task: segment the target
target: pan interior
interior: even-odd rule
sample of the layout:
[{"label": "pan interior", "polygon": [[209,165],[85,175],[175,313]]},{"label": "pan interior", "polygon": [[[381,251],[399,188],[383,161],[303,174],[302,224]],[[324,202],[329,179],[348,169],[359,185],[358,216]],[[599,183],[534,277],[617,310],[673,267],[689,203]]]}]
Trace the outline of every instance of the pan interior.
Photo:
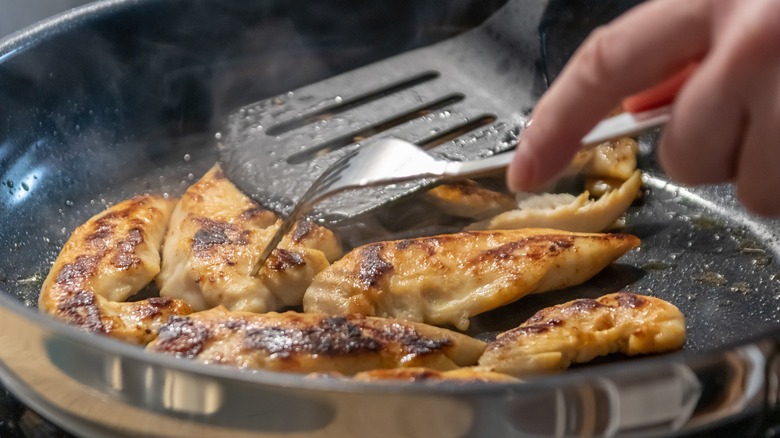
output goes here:
[{"label": "pan interior", "polygon": [[[22,44],[3,46],[0,57],[0,100],[5,102],[0,123],[0,205],[0,289],[34,309],[38,291],[48,269],[71,231],[87,218],[115,202],[144,191],[178,196],[216,161],[213,133],[224,116],[237,107],[424,44],[440,40],[477,25],[503,2],[450,1],[442,14],[441,1],[410,2],[349,2],[361,18],[341,22],[342,33],[328,27],[328,9],[343,10],[343,2],[318,2],[320,13],[291,6],[293,2],[207,1],[142,2],[136,9],[122,9],[68,29],[59,29],[56,38],[42,36],[32,47],[13,54]],[[646,170],[644,201],[630,209],[625,230],[642,238],[642,246],[581,287],[531,297],[474,318],[470,334],[486,338],[520,323],[541,307],[583,297],[595,297],[620,289],[660,296],[676,304],[686,316],[689,333],[686,349],[699,352],[780,328],[780,266],[777,261],[779,222],[752,218],[740,209],[729,186],[689,189],[675,186],[659,171],[652,152],[655,136],[642,137],[641,167]],[[571,27],[572,12],[555,12],[553,3],[543,40],[557,45],[547,51],[546,75],[551,79],[589,28],[607,20],[635,2],[605,2],[603,15]],[[68,62],[62,62],[59,53],[74,53]],[[400,40],[388,35],[408,35]],[[159,18],[150,22],[150,13]]]}]

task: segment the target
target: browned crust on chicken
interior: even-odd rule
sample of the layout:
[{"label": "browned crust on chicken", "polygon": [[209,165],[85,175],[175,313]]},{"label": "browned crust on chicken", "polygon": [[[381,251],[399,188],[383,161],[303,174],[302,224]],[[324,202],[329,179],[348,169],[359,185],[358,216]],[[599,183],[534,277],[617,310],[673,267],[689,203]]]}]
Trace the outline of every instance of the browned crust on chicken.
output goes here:
[{"label": "browned crust on chicken", "polygon": [[611,191],[595,201],[590,199],[590,195],[587,191],[576,197],[568,194],[544,194],[532,195],[518,203],[518,209],[505,212],[489,219],[472,224],[467,229],[475,230],[482,229],[512,229],[545,226],[562,230],[582,232],[600,232],[613,226],[625,212],[636,198],[642,187],[641,172],[636,171],[615,190]]},{"label": "browned crust on chicken", "polygon": [[301,373],[318,372],[336,372],[348,375],[368,369],[422,366],[442,370],[454,369],[460,366],[473,365],[484,349],[484,342],[447,330],[415,323],[355,315],[333,316],[290,312],[257,314],[245,312],[230,312],[221,307],[172,319],[160,329],[159,337],[148,346],[148,350],[169,353],[181,357],[208,363],[226,364],[240,367]]},{"label": "browned crust on chicken", "polygon": [[[623,185],[625,181],[620,179],[614,178],[586,177],[584,181],[584,186],[591,196],[598,198],[602,197],[618,189]],[[638,191],[637,198],[639,193]]]},{"label": "browned crust on chicken", "polygon": [[62,300],[52,314],[70,325],[74,325],[88,331],[103,334],[135,344],[144,345],[156,338],[159,329],[170,317],[189,314],[192,310],[184,301],[161,297],[155,297],[135,302],[111,302],[90,291],[82,290],[71,295],[67,294],[62,296]]},{"label": "browned crust on chicken", "polygon": [[639,150],[639,146],[636,140],[630,137],[623,137],[615,140],[602,143],[593,148],[591,152],[591,157],[582,170],[582,174],[587,177],[610,178],[622,180],[628,179],[637,168],[637,161],[636,157]]},{"label": "browned crust on chicken", "polygon": [[470,317],[512,302],[528,294],[544,292],[571,286],[584,282],[627,251],[639,245],[639,239],[631,235],[575,233],[544,229],[476,231],[396,241],[379,242],[356,248],[318,275],[307,290],[303,300],[305,311],[334,314],[355,313],[367,315],[389,316],[434,324],[452,324],[461,329],[467,328]]},{"label": "browned crust on chicken", "polygon": [[159,250],[173,203],[160,197],[145,194],[120,203],[95,216],[76,229],[64,246],[44,282],[39,299],[39,309],[66,322],[89,331],[101,333],[135,343],[145,344],[155,336],[156,330],[169,316],[190,313],[189,307],[181,301],[163,298],[155,298],[129,303],[121,302],[151,282],[160,269]]},{"label": "browned crust on chicken", "polygon": [[680,348],[685,340],[685,318],[674,305],[658,298],[623,292],[603,296],[598,299],[579,299],[541,310],[518,327],[499,335],[495,341],[490,343],[479,362],[480,367],[519,377],[560,371],[569,367],[571,363],[581,363],[589,361],[596,357],[616,352],[631,355],[666,352]]},{"label": "browned crust on chicken", "polygon": [[255,276],[251,274],[266,244],[280,224],[274,213],[261,207],[238,190],[223,174],[219,166],[215,166],[186,191],[174,210],[164,249],[162,271],[158,277],[161,295],[186,300],[196,311],[223,305],[231,310],[263,312],[300,304],[303,293],[315,275],[341,254],[340,245],[332,232],[311,222],[300,221],[291,233],[287,235]]},{"label": "browned crust on chicken", "polygon": [[301,220],[295,224],[295,227],[289,236],[290,244],[322,251],[329,263],[331,263],[340,258],[343,254],[341,246],[338,240],[330,230],[309,220]]},{"label": "browned crust on chicken", "polygon": [[487,189],[470,180],[460,182],[440,185],[424,193],[423,199],[432,204],[445,213],[455,216],[479,220],[494,216],[500,213],[516,208],[516,202],[513,196]]},{"label": "browned crust on chicken", "polygon": [[356,374],[353,378],[359,381],[392,381],[425,382],[456,381],[467,383],[468,382],[519,382],[517,378],[508,375],[481,369],[477,367],[466,367],[448,371],[441,371],[428,368],[418,367],[412,368],[402,368],[371,370]]}]

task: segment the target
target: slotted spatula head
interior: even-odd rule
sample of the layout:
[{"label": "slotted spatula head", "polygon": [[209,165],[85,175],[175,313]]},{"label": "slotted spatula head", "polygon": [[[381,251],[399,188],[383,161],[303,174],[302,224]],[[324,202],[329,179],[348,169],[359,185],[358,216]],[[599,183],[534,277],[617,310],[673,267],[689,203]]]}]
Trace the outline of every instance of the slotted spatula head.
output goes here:
[{"label": "slotted spatula head", "polygon": [[[533,107],[544,89],[540,64],[541,57],[539,27],[547,1],[511,0],[480,27],[434,45],[408,52],[290,92],[246,106],[229,116],[219,144],[220,161],[226,174],[239,188],[261,204],[285,216],[324,169],[352,149],[380,138],[395,137],[416,144],[435,157],[458,161],[479,159],[513,148]],[[344,193],[317,204],[312,213],[317,218],[330,223],[359,215],[430,186],[431,180],[417,181]]]}]

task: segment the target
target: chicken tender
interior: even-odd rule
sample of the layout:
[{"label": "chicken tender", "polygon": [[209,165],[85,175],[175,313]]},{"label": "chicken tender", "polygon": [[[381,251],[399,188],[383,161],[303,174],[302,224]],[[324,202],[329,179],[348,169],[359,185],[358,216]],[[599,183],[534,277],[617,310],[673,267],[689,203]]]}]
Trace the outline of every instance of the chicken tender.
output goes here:
[{"label": "chicken tender", "polygon": [[518,327],[499,335],[495,341],[490,342],[478,365],[497,372],[519,377],[558,372],[566,369],[573,363],[582,363],[607,354],[617,352],[630,355],[664,352],[681,348],[685,340],[686,331],[684,315],[674,306],[662,299],[623,292],[603,296],[598,299],[580,299],[541,310]]},{"label": "chicken tender", "polygon": [[602,143],[591,150],[591,157],[581,170],[582,174],[586,176],[626,180],[633,174],[637,167],[637,156],[639,149],[637,141],[629,137],[624,137],[619,139]]},{"label": "chicken tender", "polygon": [[160,248],[172,207],[172,202],[157,196],[143,195],[120,203],[93,217],[74,231],[64,246],[43,284],[39,300],[39,309],[69,323],[90,331],[102,333],[134,343],[144,344],[153,339],[159,326],[170,316],[190,313],[189,306],[181,301],[163,298],[152,298],[142,301],[126,303],[122,302],[151,282],[160,270]]},{"label": "chicken tender", "polygon": [[569,231],[586,232],[599,232],[608,228],[620,218],[636,198],[642,184],[640,171],[635,171],[633,175],[616,190],[611,191],[597,200],[591,200],[587,191],[576,197],[569,194],[546,194],[534,195],[518,204],[519,209],[508,211],[500,214],[493,218],[472,224],[467,229],[479,230],[484,229],[512,229],[543,226]]},{"label": "chicken tender", "polygon": [[241,192],[225,177],[217,164],[202,178],[185,192],[173,213],[163,252],[162,270],[158,278],[161,296],[183,299],[196,310],[203,310],[222,305],[231,310],[265,312],[288,306],[300,305],[303,294],[315,275],[341,254],[340,245],[331,231],[310,222],[299,222],[293,232],[285,237],[257,274],[253,276],[252,271],[264,247],[280,224],[274,213],[259,206]]},{"label": "chicken tender", "polygon": [[597,234],[575,233],[546,229],[524,229],[516,230],[474,231],[404,240],[379,242],[356,248],[319,274],[305,293],[303,303],[305,312],[335,314],[356,313],[366,315],[387,316],[438,325],[451,324],[462,330],[467,330],[470,317],[513,302],[528,294],[545,292],[579,284],[589,279],[627,251],[639,245],[638,237],[624,234]]},{"label": "chicken tender", "polygon": [[355,315],[333,316],[289,312],[260,314],[244,312],[229,312],[222,306],[210,310],[172,319],[160,329],[160,336],[146,348],[151,351],[164,352],[206,363],[221,364],[239,367],[299,373],[334,372],[349,375],[372,369],[403,367],[426,367],[442,371],[475,364],[485,347],[484,342],[448,330],[417,323]]},{"label": "chicken tender", "polygon": [[514,197],[509,195],[484,188],[474,181],[469,180],[456,183],[440,185],[424,193],[423,198],[447,214],[455,216],[479,220],[491,217],[517,207]]}]

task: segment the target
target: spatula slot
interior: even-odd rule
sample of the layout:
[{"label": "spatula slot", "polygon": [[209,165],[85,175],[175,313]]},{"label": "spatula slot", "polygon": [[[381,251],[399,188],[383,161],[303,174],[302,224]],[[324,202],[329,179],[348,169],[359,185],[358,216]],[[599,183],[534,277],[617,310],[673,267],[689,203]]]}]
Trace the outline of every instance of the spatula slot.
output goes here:
[{"label": "spatula slot", "polygon": [[351,109],[380,99],[384,97],[413,87],[438,78],[440,74],[435,71],[428,71],[404,80],[387,85],[353,97],[341,100],[337,104],[324,107],[314,111],[303,114],[294,118],[277,124],[270,127],[266,130],[266,134],[276,136],[281,135],[301,127],[333,116]]},{"label": "spatula slot", "polygon": [[[257,201],[284,216],[288,215],[321,173],[347,154],[383,138],[403,140],[410,149],[435,160],[460,161],[478,160],[513,149],[528,117],[524,110],[533,108],[542,92],[539,45],[539,24],[548,2],[536,0],[509,0],[505,8],[482,26],[436,44],[406,52],[256,103],[232,115],[220,144],[220,158],[226,174]],[[347,218],[369,220],[365,214],[430,186],[434,177],[351,192],[347,191],[318,203],[311,212],[313,216],[330,224]],[[387,157],[401,158],[410,154],[391,149]],[[376,166],[387,164],[387,160],[380,160]]]},{"label": "spatula slot", "polygon": [[429,150],[454,139],[460,137],[481,127],[489,125],[493,123],[497,120],[497,116],[492,114],[485,114],[477,118],[443,131],[420,141],[416,142],[416,144],[425,150]]},{"label": "spatula slot", "polygon": [[458,93],[454,93],[410,110],[376,124],[349,133],[324,142],[306,150],[289,156],[286,160],[288,164],[294,165],[304,163],[318,157],[329,153],[351,144],[361,141],[367,138],[388,130],[407,122],[429,114],[434,111],[454,104],[465,100],[465,95]]}]

